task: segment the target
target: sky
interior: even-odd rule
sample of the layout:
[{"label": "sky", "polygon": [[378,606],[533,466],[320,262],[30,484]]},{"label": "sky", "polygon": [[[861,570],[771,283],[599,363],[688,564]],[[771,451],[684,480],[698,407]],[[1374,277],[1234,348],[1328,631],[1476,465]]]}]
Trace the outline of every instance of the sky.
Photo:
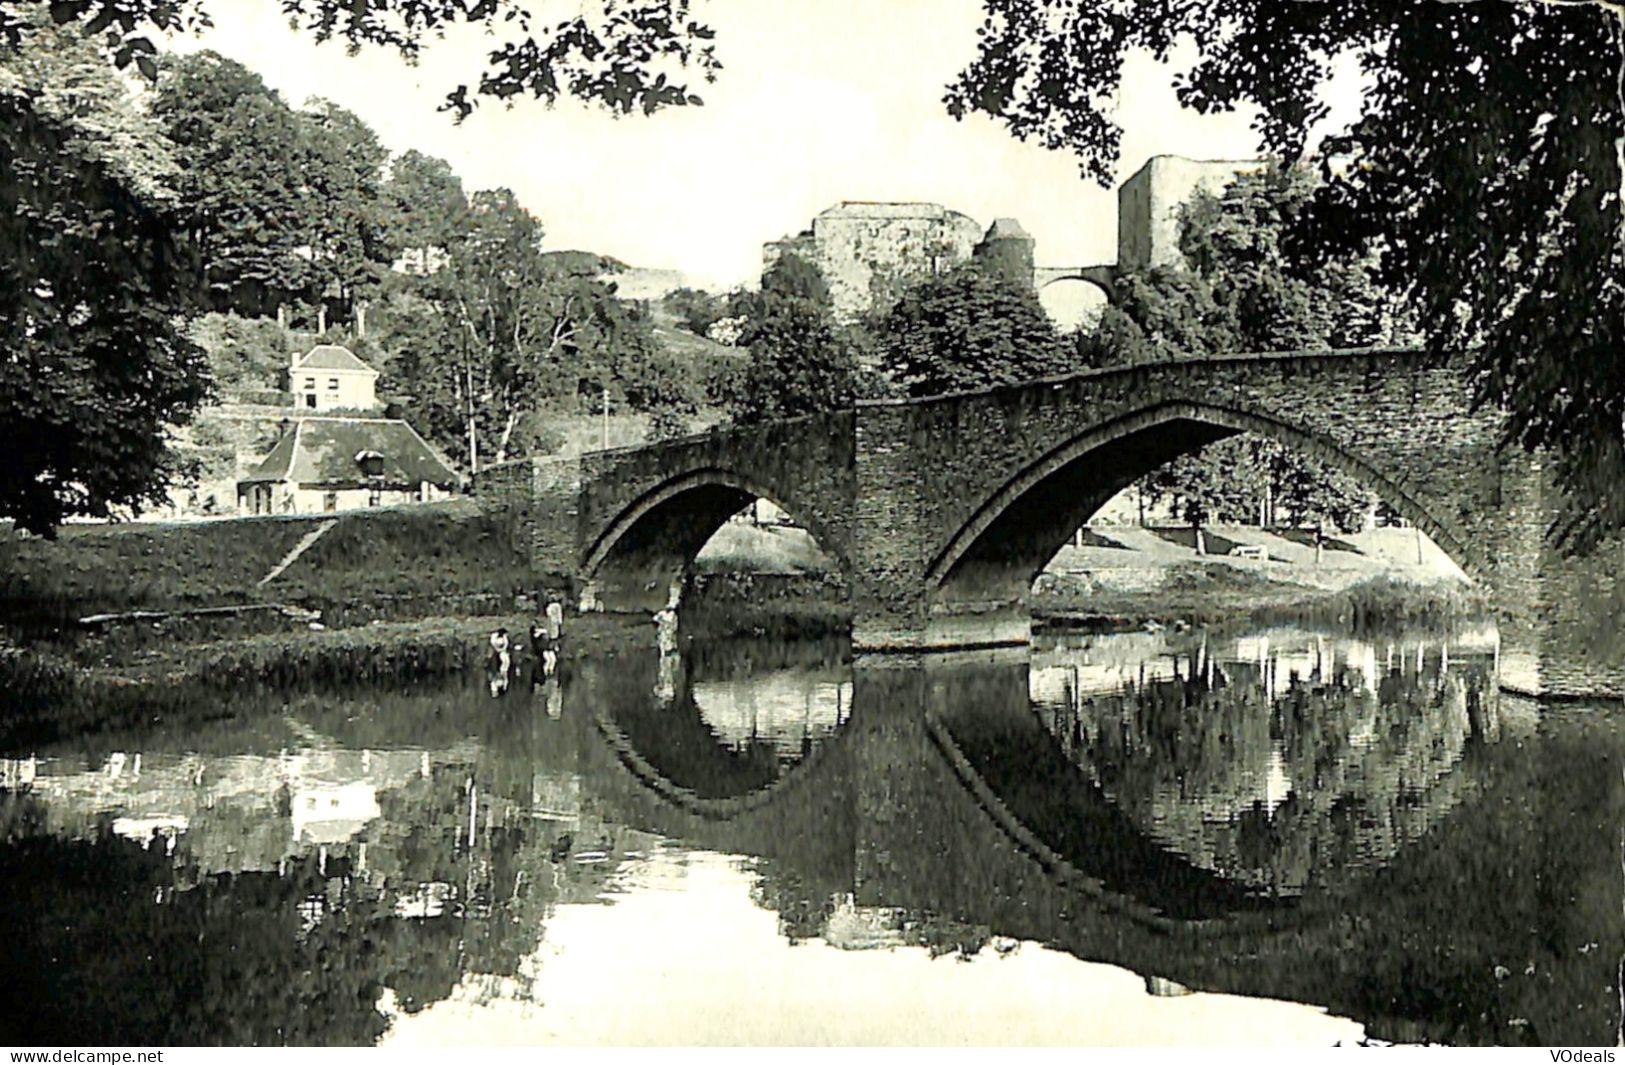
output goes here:
[{"label": "sky", "polygon": [[[715,28],[722,70],[716,83],[699,89],[705,105],[621,119],[585,104],[487,101],[461,126],[436,108],[453,85],[479,78],[489,40],[470,31],[434,43],[415,68],[383,48],[348,56],[340,43],[321,45],[288,28],[275,0],[236,0],[213,6],[215,28],[175,47],[212,49],[247,64],[296,106],[313,96],[327,97],[363,117],[392,151],[416,149],[448,160],[469,189],[509,187],[545,227],[549,248],[599,251],[636,266],[681,270],[695,284],[720,289],[757,279],[763,242],[803,230],[817,212],[841,200],[922,200],[943,204],[988,224],[996,217],[1016,216],[1035,238],[1039,265],[1093,265],[1115,258],[1116,194],[1080,177],[1074,157],[1019,142],[990,117],[954,121],[940,102],[945,87],[973,57],[980,4],[969,0],[695,0],[695,13]],[[1257,147],[1247,114],[1204,116],[1179,108],[1172,91],[1173,69],[1136,55],[1129,62],[1118,107],[1125,130],[1119,181],[1157,153],[1202,158],[1247,158]],[[1346,117],[1359,91],[1351,74],[1333,85],[1334,121]]]}]

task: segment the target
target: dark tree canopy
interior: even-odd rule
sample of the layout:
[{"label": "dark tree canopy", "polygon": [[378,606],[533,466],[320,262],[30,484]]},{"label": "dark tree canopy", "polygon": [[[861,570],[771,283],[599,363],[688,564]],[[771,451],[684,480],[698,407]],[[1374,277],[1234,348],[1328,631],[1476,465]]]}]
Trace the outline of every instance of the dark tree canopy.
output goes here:
[{"label": "dark tree canopy", "polygon": [[721,382],[722,399],[736,422],[744,423],[792,417],[850,406],[854,399],[858,373],[857,348],[853,335],[834,321],[827,303],[766,286],[760,292],[739,294],[733,301],[732,314],[743,319],[738,344],[749,351],[749,360],[735,376]]},{"label": "dark tree canopy", "polygon": [[1413,313],[1402,295],[1379,282],[1377,256],[1368,248],[1326,247],[1292,239],[1293,227],[1310,205],[1319,183],[1308,168],[1270,166],[1259,173],[1243,175],[1218,194],[1200,191],[1180,210],[1180,261],[1122,275],[1115,282],[1115,299],[1083,346],[1092,365],[1106,365],[1251,352],[1339,349],[1380,345],[1406,346],[1418,341]]},{"label": "dark tree canopy", "polygon": [[371,129],[357,116],[329,102],[313,99],[305,110],[293,110],[260,77],[238,63],[210,52],[164,59],[152,107],[178,156],[185,228],[202,255],[212,303],[218,308],[272,314],[281,303],[326,304],[346,317],[357,300],[371,294],[394,258],[392,211],[384,193],[384,166],[389,156]]},{"label": "dark tree canopy", "polygon": [[974,264],[968,264],[915,286],[874,325],[880,370],[905,395],[922,396],[1015,383],[1059,374],[1075,367],[1069,353],[1032,289],[988,276]]},{"label": "dark tree canopy", "polygon": [[1181,101],[1204,112],[1256,103],[1264,146],[1290,160],[1303,154],[1310,127],[1326,113],[1318,92],[1336,56],[1353,50],[1374,83],[1355,127],[1321,147],[1330,178],[1301,222],[1305,235],[1329,245],[1358,246],[1380,236],[1382,275],[1392,284],[1414,286],[1430,349],[1477,351],[1474,384],[1481,402],[1504,404],[1512,415],[1512,438],[1527,446],[1553,446],[1569,504],[1560,531],[1581,548],[1625,525],[1625,444],[1621,440],[1625,397],[1625,255],[1620,242],[1621,38],[1625,15],[1612,4],[1483,2],[1211,0],[1049,3],[1044,0],[987,0],[978,54],[947,93],[952,114],[980,110],[1003,120],[1017,136],[1078,154],[1083,171],[1105,184],[1113,179],[1121,134],[1109,111],[1128,51],[1145,48],[1164,60],[1178,40],[1195,40],[1201,56],[1177,83]]},{"label": "dark tree canopy", "polygon": [[137,508],[160,497],[170,465],[164,426],[185,421],[207,393],[203,353],[181,333],[181,316],[194,308],[197,278],[194,260],[178,234],[174,168],[110,67],[74,36],[37,28],[38,45],[27,57],[0,53],[0,330],[8,356],[0,362],[0,420],[7,428],[7,459],[0,467],[0,513],[26,529],[47,533],[68,514],[107,516],[120,508]]},{"label": "dark tree canopy", "polygon": [[817,267],[796,254],[784,254],[762,276],[761,289],[765,293],[802,299],[821,306],[829,306],[830,294],[827,282]]}]

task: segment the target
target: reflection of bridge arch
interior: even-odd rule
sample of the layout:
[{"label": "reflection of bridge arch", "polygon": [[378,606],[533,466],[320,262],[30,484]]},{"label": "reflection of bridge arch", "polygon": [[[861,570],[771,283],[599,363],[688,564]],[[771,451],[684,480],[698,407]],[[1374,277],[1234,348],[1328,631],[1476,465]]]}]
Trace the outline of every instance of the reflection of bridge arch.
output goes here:
[{"label": "reflection of bridge arch", "polygon": [[951,595],[955,584],[963,581],[968,598],[1000,586],[1017,594],[1034,579],[1070,535],[1114,494],[1167,462],[1235,434],[1249,432],[1272,438],[1320,460],[1360,481],[1406,518],[1424,530],[1475,579],[1489,576],[1488,562],[1463,529],[1439,517],[1375,465],[1322,436],[1270,415],[1207,403],[1165,401],[1092,427],[1059,445],[999,486],[936,554],[927,571],[927,587]]},{"label": "reflection of bridge arch", "polygon": [[798,786],[800,777],[819,774],[822,763],[831,757],[831,749],[841,742],[840,733],[812,749],[806,757],[764,785],[740,795],[722,797],[701,795],[694,789],[674,782],[648,758],[639,752],[635,743],[607,711],[595,710],[593,716],[594,725],[622,765],[630,771],[643,786],[667,803],[685,812],[710,820],[729,820],[770,807],[779,801],[783,792]]},{"label": "reflection of bridge arch", "polygon": [[[696,701],[695,682],[688,675],[671,683],[666,670],[681,667],[676,656],[667,655],[650,671],[647,660],[623,660],[616,663],[615,675],[590,678],[591,692],[587,704],[595,730],[614,756],[642,786],[668,805],[711,821],[732,819],[774,805],[785,793],[828,776],[827,761],[842,744],[850,705],[850,683],[838,682],[833,693],[838,709],[831,731],[802,746],[800,757],[787,764],[771,735],[747,747],[730,746]],[[823,670],[807,674],[816,689],[827,687]],[[650,693],[650,678],[668,693],[664,699]]]}]

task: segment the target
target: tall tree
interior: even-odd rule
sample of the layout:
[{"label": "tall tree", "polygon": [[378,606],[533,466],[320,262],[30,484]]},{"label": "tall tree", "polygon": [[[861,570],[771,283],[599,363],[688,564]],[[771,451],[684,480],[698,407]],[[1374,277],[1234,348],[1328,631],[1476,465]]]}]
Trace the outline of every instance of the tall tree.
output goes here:
[{"label": "tall tree", "polygon": [[1030,287],[1010,284],[986,274],[971,263],[947,273],[920,283],[879,319],[874,330],[881,372],[907,395],[921,396],[1021,382],[1073,369],[1069,352]]},{"label": "tall tree", "polygon": [[1248,480],[1239,469],[1247,457],[1245,451],[1226,440],[1193,454],[1181,456],[1155,470],[1139,482],[1145,498],[1154,504],[1167,501],[1179,518],[1192,528],[1196,553],[1205,555],[1204,527],[1215,522],[1245,520],[1250,501],[1246,488]]},{"label": "tall tree", "polygon": [[1476,396],[1511,412],[1509,439],[1530,447],[1551,447],[1568,499],[1560,533],[1578,549],[1625,527],[1625,359],[1617,357],[1625,336],[1625,9],[1617,0],[1531,3],[1392,0],[1272,3],[1254,0],[1130,1],[1117,5],[1041,0],[989,0],[976,58],[949,89],[948,106],[958,116],[977,109],[1004,120],[1016,135],[1077,153],[1084,172],[1106,184],[1112,177],[1122,133],[1110,114],[1126,55],[1141,48],[1164,60],[1177,41],[1194,40],[1200,56],[1177,86],[1183,102],[1204,112],[1256,104],[1258,130],[1267,147],[1288,160],[1301,156],[1312,126],[1328,113],[1319,93],[1336,58],[1353,53],[1371,82],[1359,121],[1323,146],[1325,157],[1341,160],[1302,221],[1303,230],[1327,246],[1363,247],[1379,235],[1382,274],[1392,285],[1415,285],[1430,349],[1473,351]]},{"label": "tall tree", "polygon": [[[548,383],[540,371],[545,362],[559,353],[566,338],[546,307],[542,291],[546,274],[541,247],[542,227],[506,189],[477,193],[472,199],[463,230],[450,245],[445,264],[426,280],[424,292],[437,309],[442,333],[438,344],[401,363],[400,370],[423,401],[449,408],[461,429],[463,449],[469,472],[478,472],[483,461],[501,461],[525,408],[534,400],[534,390]],[[431,424],[448,420],[444,411]]]},{"label": "tall tree", "polygon": [[300,119],[260,77],[238,63],[210,52],[164,58],[152,108],[181,165],[180,190],[187,232],[200,254],[213,305],[256,315],[310,291],[315,279],[311,259],[300,250],[309,245],[313,199],[307,194],[304,165],[307,161]]},{"label": "tall tree", "polygon": [[160,497],[169,472],[164,426],[186,421],[207,393],[203,353],[181,333],[181,316],[192,308],[198,277],[180,231],[175,167],[160,136],[99,52],[75,33],[33,24],[27,53],[0,49],[0,330],[8,356],[0,362],[0,419],[8,428],[8,456],[0,476],[0,514],[31,530],[48,533],[68,514],[107,516],[119,508],[137,508]]},{"label": "tall tree", "polygon": [[469,205],[461,180],[446,161],[411,149],[390,160],[384,192],[385,216],[389,245],[402,256],[404,268],[409,272],[421,275],[430,273],[443,262],[449,246],[462,225]]},{"label": "tall tree", "polygon": [[316,99],[298,114],[302,148],[301,231],[313,274],[314,296],[320,301],[330,301],[345,317],[354,313],[355,304],[373,295],[384,272],[391,266],[397,250],[390,238],[390,207],[384,190],[384,168],[389,156],[374,132],[358,116],[328,101]]},{"label": "tall tree", "polygon": [[450,232],[444,257],[426,277],[399,280],[389,305],[400,314],[389,346],[402,352],[391,364],[393,377],[411,397],[411,411],[439,442],[463,454],[470,470],[530,449],[547,436],[544,412],[615,409],[650,414],[657,435],[681,433],[697,406],[700,385],[654,341],[652,320],[640,306],[618,299],[613,285],[602,278],[596,263],[575,255],[548,254],[542,250],[542,227],[507,190],[476,192]]}]

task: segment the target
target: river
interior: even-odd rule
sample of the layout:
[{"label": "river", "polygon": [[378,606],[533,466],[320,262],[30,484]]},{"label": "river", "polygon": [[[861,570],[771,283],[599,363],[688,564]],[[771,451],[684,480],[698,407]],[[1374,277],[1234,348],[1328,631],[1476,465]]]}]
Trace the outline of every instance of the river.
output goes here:
[{"label": "river", "polygon": [[802,1043],[1329,1043],[1362,1041],[1611,1044],[1619,1040],[1625,713],[1606,705],[1541,705],[1497,690],[1494,630],[1464,624],[1456,632],[1361,635],[1287,627],[1231,632],[1043,636],[1031,649],[852,660],[841,642],[701,641],[566,661],[559,675],[474,676],[447,683],[297,693],[244,691],[207,724],[101,736],[0,757],[2,1042],[69,1044]]}]

